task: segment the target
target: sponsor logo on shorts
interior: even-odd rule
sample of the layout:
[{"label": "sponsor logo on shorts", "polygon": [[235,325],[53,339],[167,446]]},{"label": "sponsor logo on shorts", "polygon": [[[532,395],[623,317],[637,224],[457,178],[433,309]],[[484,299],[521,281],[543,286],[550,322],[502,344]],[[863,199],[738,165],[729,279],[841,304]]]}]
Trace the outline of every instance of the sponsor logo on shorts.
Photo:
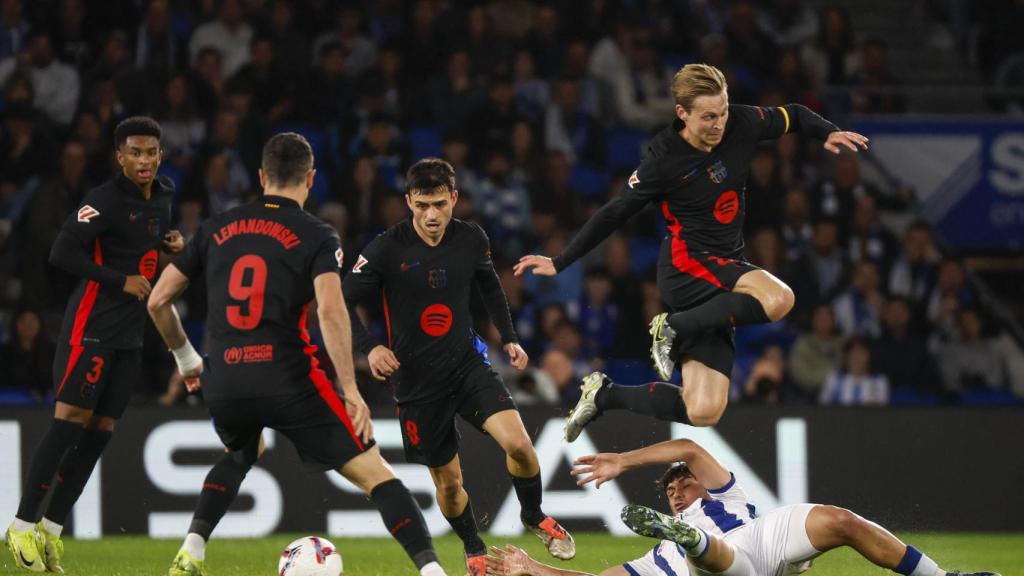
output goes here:
[{"label": "sponsor logo on shorts", "polygon": [[224,362],[227,364],[252,363],[261,363],[273,361],[273,344],[259,344],[257,345],[249,345],[242,347],[233,347],[229,348],[224,351]]}]

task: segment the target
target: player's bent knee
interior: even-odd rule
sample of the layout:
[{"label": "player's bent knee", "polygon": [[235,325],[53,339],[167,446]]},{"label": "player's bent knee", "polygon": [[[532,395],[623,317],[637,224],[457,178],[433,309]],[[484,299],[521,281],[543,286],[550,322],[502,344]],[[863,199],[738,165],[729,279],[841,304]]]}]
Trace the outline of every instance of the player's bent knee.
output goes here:
[{"label": "player's bent knee", "polygon": [[446,479],[439,479],[436,485],[437,494],[438,498],[448,501],[454,501],[463,489],[463,481],[459,478],[448,478]]},{"label": "player's bent knee", "polygon": [[517,462],[524,463],[536,460],[535,450],[529,437],[516,438],[514,441],[506,446],[506,455]]},{"label": "player's bent knee", "polygon": [[771,321],[776,321],[785,317],[792,309],[795,304],[795,296],[791,288],[785,285],[781,285],[765,298],[762,304],[764,306],[766,314]]},{"label": "player's bent knee", "polygon": [[862,527],[863,519],[849,510],[843,508],[828,506],[829,519],[829,523],[831,530],[836,537],[845,543],[851,542],[856,536],[858,532]]},{"label": "player's bent knee", "polygon": [[707,409],[703,407],[699,407],[695,409],[688,409],[687,414],[690,424],[696,427],[707,427],[716,425],[720,419],[721,415],[723,411],[718,409]]}]

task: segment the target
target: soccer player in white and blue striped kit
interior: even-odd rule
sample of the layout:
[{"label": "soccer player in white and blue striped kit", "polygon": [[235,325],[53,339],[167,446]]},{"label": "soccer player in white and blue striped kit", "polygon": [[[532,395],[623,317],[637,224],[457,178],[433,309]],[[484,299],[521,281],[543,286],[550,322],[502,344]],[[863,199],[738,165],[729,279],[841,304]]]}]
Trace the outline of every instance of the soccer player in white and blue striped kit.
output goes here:
[{"label": "soccer player in white and blue striped kit", "polygon": [[842,546],[849,546],[870,562],[906,576],[1000,576],[992,572],[948,572],[915,548],[902,542],[884,528],[845,509],[827,505],[803,504],[784,506],[760,515],[736,478],[702,447],[689,439],[675,439],[621,454],[605,453],[581,457],[572,472],[581,484],[596,482],[598,486],[635,467],[675,462],[663,477],[661,483],[674,516],[669,516],[642,506],[628,504],[622,511],[622,519],[635,533],[663,540],[646,555],[603,572],[602,576],[648,576],[720,574],[724,576],[788,576],[806,571],[817,555]]}]

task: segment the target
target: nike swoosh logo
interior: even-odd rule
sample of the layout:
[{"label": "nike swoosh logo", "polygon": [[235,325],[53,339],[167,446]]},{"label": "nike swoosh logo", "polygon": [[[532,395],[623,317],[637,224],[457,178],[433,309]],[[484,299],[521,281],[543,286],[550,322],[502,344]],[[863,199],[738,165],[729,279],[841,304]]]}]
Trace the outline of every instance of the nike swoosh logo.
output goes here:
[{"label": "nike swoosh logo", "polygon": [[417,261],[411,264],[404,262],[400,263],[400,268],[401,272],[405,272],[415,267],[419,266],[420,263],[421,262]]},{"label": "nike swoosh logo", "polygon": [[25,567],[30,567],[34,566],[35,562],[35,561],[30,562],[24,557],[23,553],[19,550],[19,553],[20,559],[22,563]]}]

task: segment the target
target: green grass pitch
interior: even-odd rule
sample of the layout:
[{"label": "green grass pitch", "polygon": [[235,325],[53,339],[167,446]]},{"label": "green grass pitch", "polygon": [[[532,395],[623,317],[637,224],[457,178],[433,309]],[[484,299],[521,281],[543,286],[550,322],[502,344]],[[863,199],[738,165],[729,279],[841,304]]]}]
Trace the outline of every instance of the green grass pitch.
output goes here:
[{"label": "green grass pitch", "polygon": [[[175,540],[154,540],[138,537],[111,537],[96,541],[66,540],[65,568],[69,576],[143,576],[164,574],[180,543]],[[913,544],[948,569],[971,570],[995,570],[1007,576],[1024,574],[1024,533],[1000,534],[900,534],[901,538]],[[655,541],[647,539],[614,537],[602,534],[580,534],[576,536],[578,555],[573,561],[563,562],[550,558],[534,537],[513,538],[507,541],[525,548],[531,556],[561,567],[599,574],[604,568],[643,555]],[[271,576],[276,574],[277,558],[283,548],[298,535],[290,534],[250,540],[213,540],[208,550],[208,570],[211,576]],[[335,538],[333,542],[342,550],[346,574],[352,576],[416,575],[416,571],[395,542],[389,539],[353,538]],[[831,552],[818,559],[810,573],[825,576],[872,576],[893,573],[869,564],[849,549]],[[445,570],[451,575],[465,574],[460,543],[453,535],[435,539]],[[13,567],[8,551],[3,547],[0,574],[29,574]],[[487,536],[488,544],[502,544],[507,540]]]}]

